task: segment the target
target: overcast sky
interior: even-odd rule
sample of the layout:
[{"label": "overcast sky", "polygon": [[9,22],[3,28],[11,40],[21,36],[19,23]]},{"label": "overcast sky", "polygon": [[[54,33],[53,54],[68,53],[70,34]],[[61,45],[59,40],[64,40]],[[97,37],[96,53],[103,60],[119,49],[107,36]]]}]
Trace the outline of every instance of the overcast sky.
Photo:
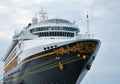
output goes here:
[{"label": "overcast sky", "polygon": [[[120,35],[120,0],[0,0],[0,59],[2,58],[9,45],[11,41],[12,35],[13,35],[15,30],[19,30],[26,26],[27,26],[27,24],[31,22],[31,19],[35,14],[37,12],[42,8],[40,7],[44,7],[44,10],[47,11],[49,19],[50,18],[54,18],[58,17],[59,18],[63,18],[67,19],[71,21],[76,21],[79,26],[82,33],[85,32],[86,28],[86,20],[85,18],[87,10],[89,12],[90,26],[90,32],[95,35],[96,38],[101,40],[102,44],[98,54],[93,64],[92,68],[86,75],[81,84],[120,84]],[[2,77],[2,68],[3,70],[2,62],[0,62],[0,80]]]}]

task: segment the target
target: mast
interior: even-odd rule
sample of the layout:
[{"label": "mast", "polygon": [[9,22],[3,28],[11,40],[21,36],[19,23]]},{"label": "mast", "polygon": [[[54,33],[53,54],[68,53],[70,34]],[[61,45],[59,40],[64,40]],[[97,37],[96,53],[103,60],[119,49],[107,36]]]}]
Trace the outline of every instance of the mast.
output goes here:
[{"label": "mast", "polygon": [[89,21],[88,10],[87,12],[86,18],[87,24],[87,32],[85,32],[89,35],[90,34],[89,27]]},{"label": "mast", "polygon": [[41,7],[41,11],[38,12],[38,13],[40,16],[40,20],[45,20],[46,18],[46,16],[44,16],[48,13],[44,11],[43,8],[44,7]]}]

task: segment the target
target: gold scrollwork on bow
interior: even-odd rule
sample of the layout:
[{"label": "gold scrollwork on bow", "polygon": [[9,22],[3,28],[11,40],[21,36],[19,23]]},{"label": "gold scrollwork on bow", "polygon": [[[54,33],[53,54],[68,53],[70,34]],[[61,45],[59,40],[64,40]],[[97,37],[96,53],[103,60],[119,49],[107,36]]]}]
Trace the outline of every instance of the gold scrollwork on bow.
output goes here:
[{"label": "gold scrollwork on bow", "polygon": [[94,51],[95,51],[97,43],[95,42],[81,42],[71,45],[66,45],[65,47],[61,47],[57,49],[54,49],[54,53],[58,55],[61,54],[62,55],[70,52],[74,52],[85,53],[90,53]]}]

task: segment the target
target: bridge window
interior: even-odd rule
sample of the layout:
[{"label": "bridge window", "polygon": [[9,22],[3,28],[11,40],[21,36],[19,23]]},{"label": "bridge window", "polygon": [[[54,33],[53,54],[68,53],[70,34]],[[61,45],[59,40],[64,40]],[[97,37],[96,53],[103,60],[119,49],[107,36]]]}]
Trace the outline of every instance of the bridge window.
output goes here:
[{"label": "bridge window", "polygon": [[41,32],[43,33],[39,33],[35,34],[39,36],[38,37],[51,36],[59,36],[70,37],[74,37],[74,33],[68,32]]}]

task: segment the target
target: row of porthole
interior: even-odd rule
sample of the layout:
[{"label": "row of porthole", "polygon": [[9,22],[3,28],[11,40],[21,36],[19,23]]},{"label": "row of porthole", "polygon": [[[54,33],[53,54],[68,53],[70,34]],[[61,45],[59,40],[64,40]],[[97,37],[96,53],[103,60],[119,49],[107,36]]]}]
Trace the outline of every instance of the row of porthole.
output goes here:
[{"label": "row of porthole", "polygon": [[47,50],[52,49],[57,47],[57,45],[53,45],[55,46],[45,47],[44,46],[44,50]]}]

